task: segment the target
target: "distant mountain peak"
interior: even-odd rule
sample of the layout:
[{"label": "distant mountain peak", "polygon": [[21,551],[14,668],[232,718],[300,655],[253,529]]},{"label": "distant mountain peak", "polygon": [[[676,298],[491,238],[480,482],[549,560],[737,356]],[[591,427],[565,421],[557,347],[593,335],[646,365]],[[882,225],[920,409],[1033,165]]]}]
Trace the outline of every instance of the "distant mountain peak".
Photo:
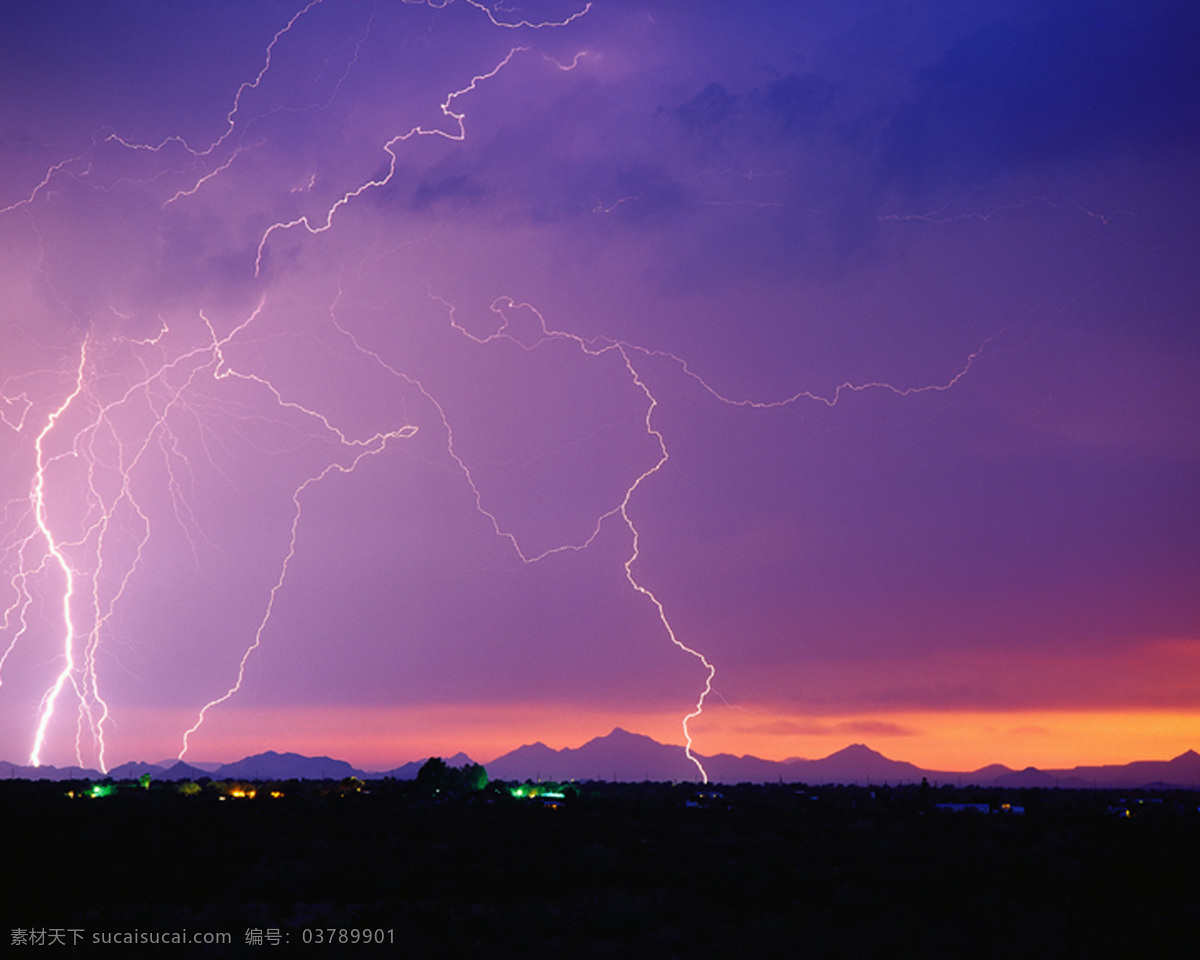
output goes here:
[{"label": "distant mountain peak", "polygon": [[856,743],[848,746],[834,753],[829,755],[829,758],[842,758],[849,759],[863,757],[867,757],[885,759],[884,755],[876,751],[864,744]]},{"label": "distant mountain peak", "polygon": [[631,732],[619,727],[614,727],[609,734],[599,737],[593,738],[593,742],[599,741],[608,742],[620,741],[623,740],[642,743],[648,741],[658,743],[651,737],[641,734]]},{"label": "distant mountain peak", "polygon": [[1004,764],[997,763],[993,763],[972,772],[972,776],[988,779],[1015,772]]}]

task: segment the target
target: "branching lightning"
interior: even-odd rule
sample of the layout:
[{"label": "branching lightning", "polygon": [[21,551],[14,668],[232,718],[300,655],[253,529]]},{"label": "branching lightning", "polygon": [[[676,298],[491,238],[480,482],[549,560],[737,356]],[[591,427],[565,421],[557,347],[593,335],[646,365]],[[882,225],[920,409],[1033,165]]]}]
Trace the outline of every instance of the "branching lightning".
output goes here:
[{"label": "branching lightning", "polygon": [[500,72],[520,52],[527,51],[529,47],[513,47],[497,65],[487,72],[473,77],[468,85],[447,95],[440,105],[441,112],[457,126],[457,131],[446,131],[435,127],[428,129],[419,125],[388,140],[382,147],[389,157],[387,174],[379,180],[369,180],[346,192],[326,212],[324,222],[314,226],[306,215],[290,221],[273,223],[264,233],[258,245],[254,267],[255,277],[260,275],[265,247],[273,233],[301,226],[311,234],[316,235],[331,230],[336,212],[369,190],[386,186],[394,177],[398,158],[395,150],[397,145],[419,136],[439,137],[453,141],[462,141],[466,138],[465,113],[456,112],[450,108],[455,99],[475,90],[480,82],[490,79]]},{"label": "branching lightning", "polygon": [[[391,442],[411,438],[418,429],[409,423],[365,438],[350,437],[323,414],[287,398],[268,379],[238,370],[226,356],[227,348],[250,329],[265,305],[265,301],[223,337],[202,313],[189,341],[165,326],[157,337],[120,343],[145,373],[131,380],[114,374],[112,350],[107,358],[91,336],[83,342],[69,393],[48,415],[33,440],[33,479],[26,512],[35,529],[22,535],[10,552],[16,556],[16,571],[11,580],[15,599],[5,612],[5,627],[11,634],[5,660],[26,633],[35,577],[60,574],[60,670],[39,704],[30,764],[38,765],[61,693],[70,686],[80,708],[80,737],[86,725],[93,738],[97,763],[105,765],[104,726],[110,712],[101,692],[96,658],[107,623],[139,568],[152,523],[138,501],[138,468],[155,450],[168,480],[175,517],[190,541],[194,519],[176,471],[191,468],[174,423],[199,415],[198,397],[188,396],[204,378],[215,385],[227,380],[250,385],[266,398],[265,408],[315,425],[309,435],[326,443],[346,460],[334,459],[295,488],[291,539],[254,640],[239,664],[237,681],[228,692],[202,708],[199,716],[237,691],[247,658],[260,641],[295,548],[301,493],[331,473],[352,473],[364,459],[381,453]],[[87,511],[72,534],[63,533],[53,514],[69,510],[49,492],[54,470],[82,464],[81,496]],[[130,522],[137,524],[132,547],[119,542]],[[105,382],[121,383],[115,396],[104,397]],[[151,350],[164,355],[150,367]],[[85,762],[77,735],[77,762]],[[51,442],[56,439],[62,452],[51,453]],[[72,415],[83,424],[65,426]]]},{"label": "branching lightning", "polygon": [[[384,345],[372,343],[339,320],[335,300],[328,317],[338,335],[433,410],[432,423],[422,426],[404,416],[389,428],[360,437],[318,407],[294,398],[269,375],[237,361],[237,348],[252,345],[265,311],[276,306],[269,291],[272,238],[301,226],[310,237],[334,230],[344,209],[394,180],[405,144],[424,136],[459,142],[467,139],[467,112],[456,102],[486,84],[533,47],[518,44],[486,70],[445,95],[438,105],[448,127],[415,125],[382,141],[387,171],[344,190],[320,215],[276,220],[263,229],[243,266],[261,292],[255,308],[223,328],[208,309],[164,320],[152,337],[107,336],[93,328],[83,335],[73,363],[0,382],[0,421],[25,449],[31,478],[26,499],[6,506],[0,556],[12,570],[2,626],[7,641],[0,656],[0,686],[7,660],[29,639],[35,610],[46,596],[56,600],[54,676],[37,706],[29,761],[41,764],[65,690],[73,694],[78,712],[74,753],[81,766],[91,756],[106,769],[105,731],[114,713],[104,695],[100,652],[109,643],[115,613],[140,572],[157,522],[142,500],[153,476],[165,484],[172,522],[187,539],[197,564],[204,532],[187,490],[199,464],[222,478],[213,419],[235,423],[247,416],[244,397],[254,398],[254,414],[323,455],[290,492],[290,522],[273,582],[228,687],[199,708],[195,721],[182,735],[181,759],[209,713],[239,692],[252,654],[264,644],[300,543],[305,493],[333,474],[346,475],[425,428],[444,436],[446,454],[469,489],[476,509],[522,564],[534,564],[565,551],[587,551],[609,522],[624,525],[630,546],[622,567],[629,587],[650,604],[668,641],[703,667],[703,688],[682,721],[685,753],[705,782],[708,774],[694,751],[690,724],[702,715],[717,669],[706,656],[678,636],[663,602],[637,573],[642,536],[630,510],[639,493],[669,461],[668,441],[655,422],[659,402],[643,365],[648,359],[668,360],[720,404],[762,410],[813,402],[832,407],[848,394],[880,389],[900,397],[952,389],[978,361],[989,341],[970,354],[957,372],[940,384],[901,388],[885,382],[843,383],[826,397],[804,389],[778,399],[736,398],[720,392],[678,355],[618,339],[590,338],[552,327],[534,306],[503,295],[490,304],[499,326],[485,337],[471,333],[457,322],[453,303],[431,292],[452,329],[484,350],[502,339],[528,352],[567,342],[590,358],[616,357],[633,387],[644,397],[644,430],[658,452],[649,466],[632,469],[623,490],[596,518],[587,537],[534,551],[489,503],[488,492],[456,447],[453,423],[433,391],[391,357]],[[103,141],[126,150],[161,152],[169,145],[183,146],[191,162],[212,163],[160,202],[159,209],[183,207],[253,154],[257,145],[246,141],[221,154],[240,128],[244,97],[267,81],[278,46],[324,0],[311,0],[271,37],[257,76],[238,85],[221,134],[201,150],[174,136],[153,145],[136,143],[112,133]],[[86,155],[55,162],[25,195],[0,211],[0,215],[31,216],[57,176],[84,181]],[[562,29],[588,15],[591,2],[561,21],[504,21],[480,0],[466,2],[502,30]],[[541,335],[530,344],[510,333],[510,313],[527,309],[537,318]],[[587,54],[578,52],[567,66],[547,56],[562,72],[573,71]],[[31,385],[34,379],[57,384],[39,395]],[[609,213],[632,198],[624,197],[596,211]],[[358,48],[341,78],[354,68]]]}]

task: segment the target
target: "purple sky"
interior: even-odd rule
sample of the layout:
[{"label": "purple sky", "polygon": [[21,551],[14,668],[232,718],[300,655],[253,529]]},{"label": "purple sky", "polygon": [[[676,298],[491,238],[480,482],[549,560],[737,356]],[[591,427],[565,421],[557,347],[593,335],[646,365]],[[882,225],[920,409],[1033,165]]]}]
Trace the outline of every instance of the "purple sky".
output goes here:
[{"label": "purple sky", "polygon": [[712,692],[690,727],[696,751],[818,756],[857,740],[925,765],[1099,761],[1168,755],[1196,745],[1200,718],[1200,59],[1200,12],[1185,2],[778,3],[542,2],[508,5],[350,0],[86,4],[26,0],[8,4],[0,42],[0,758],[61,764],[175,757],[203,707],[240,685],[189,738],[189,759],[226,759],[267,748],[325,752],[379,767],[462,748],[483,759],[534,739],[570,746],[619,724],[679,744],[713,665]]}]

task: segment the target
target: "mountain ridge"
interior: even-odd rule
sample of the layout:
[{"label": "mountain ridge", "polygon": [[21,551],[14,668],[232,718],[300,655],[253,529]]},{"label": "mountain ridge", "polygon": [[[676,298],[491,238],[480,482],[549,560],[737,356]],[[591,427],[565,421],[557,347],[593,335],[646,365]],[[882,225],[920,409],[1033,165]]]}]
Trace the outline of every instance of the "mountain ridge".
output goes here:
[{"label": "mountain ridge", "polygon": [[[760,782],[874,784],[932,783],[1005,787],[1116,788],[1163,787],[1200,788],[1200,754],[1192,748],[1169,760],[1136,760],[1125,764],[1083,765],[1067,768],[1014,770],[1002,764],[990,764],[971,772],[931,770],[887,757],[864,744],[855,742],[821,759],[768,760],[748,755],[719,754],[707,756],[692,752],[712,783]],[[701,781],[700,768],[679,745],[664,745],[647,736],[615,727],[609,734],[593,738],[578,747],[551,748],[540,741],[518,747],[486,764],[491,780],[526,780]],[[413,779],[428,757],[381,772],[359,769],[340,759],[268,751],[217,766],[211,774],[178,760],[168,765],[133,761],[113,768],[106,774],[86,767],[31,767],[5,762],[0,763],[0,777],[27,779],[134,779],[146,773],[159,780],[200,779],[342,779],[346,777]],[[450,766],[461,766],[475,761],[462,752],[445,759]]]}]

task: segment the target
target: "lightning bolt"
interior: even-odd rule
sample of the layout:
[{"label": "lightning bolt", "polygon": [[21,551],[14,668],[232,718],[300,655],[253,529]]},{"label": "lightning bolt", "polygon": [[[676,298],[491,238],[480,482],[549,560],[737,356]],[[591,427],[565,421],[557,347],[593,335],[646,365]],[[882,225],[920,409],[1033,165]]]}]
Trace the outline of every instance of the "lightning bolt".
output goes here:
[{"label": "lightning bolt", "polygon": [[[197,725],[185,734],[183,747],[208,710],[232,696],[240,685],[247,659],[260,643],[295,550],[303,491],[332,473],[352,473],[363,460],[418,432],[410,423],[366,437],[351,437],[322,413],[286,397],[268,378],[237,369],[226,354],[229,346],[247,334],[266,306],[265,297],[243,321],[223,336],[202,312],[199,327],[205,336],[199,343],[170,344],[166,325],[156,337],[121,343],[125,349],[172,347],[172,354],[148,366],[146,349],[142,349],[140,373],[107,400],[99,393],[102,381],[119,380],[91,337],[83,340],[70,391],[48,415],[33,440],[34,466],[28,505],[34,528],[17,543],[18,569],[11,582],[17,599],[6,609],[4,624],[13,633],[4,660],[24,637],[28,626],[25,613],[32,601],[30,582],[47,569],[60,576],[60,670],[39,704],[30,764],[39,765],[52,719],[64,688],[72,688],[94,740],[99,764],[105,766],[104,725],[109,716],[96,668],[97,652],[106,628],[137,570],[152,532],[149,515],[139,506],[135,488],[138,468],[156,447],[170,484],[175,516],[186,534],[194,522],[175,469],[189,463],[171,421],[177,416],[194,416],[195,398],[188,398],[200,381],[244,383],[267,398],[266,407],[313,425],[308,435],[329,444],[338,456],[299,484],[291,497],[295,507],[288,546],[254,639],[239,663],[235,685],[202,708]],[[84,465],[83,500],[87,509],[74,534],[62,534],[52,516],[51,471],[70,462]],[[123,561],[119,557],[119,510],[124,506],[140,527]],[[51,443],[61,434],[62,452],[51,453]],[[100,449],[109,440],[117,452],[106,456]],[[64,426],[71,414],[84,423]],[[152,418],[148,424],[136,422],[148,412]],[[77,758],[83,766],[82,747],[77,741]],[[79,589],[90,581],[90,591]]]},{"label": "lightning bolt", "polygon": [[[224,327],[212,310],[163,319],[151,337],[105,336],[91,329],[82,337],[76,361],[7,380],[0,387],[0,422],[28,448],[32,478],[26,498],[6,506],[6,524],[13,529],[1,554],[14,570],[2,627],[9,640],[0,658],[0,685],[9,656],[30,638],[33,606],[39,589],[57,600],[55,675],[38,704],[30,764],[39,765],[64,691],[73,693],[77,707],[76,756],[81,766],[88,735],[101,768],[106,769],[105,728],[113,715],[102,689],[98,655],[111,636],[117,611],[140,573],[158,521],[141,496],[154,466],[165,481],[172,523],[187,541],[197,566],[206,535],[188,491],[201,465],[233,486],[221,466],[214,418],[239,425],[253,419],[292,439],[292,447],[324,451],[291,489],[289,522],[274,577],[224,692],[206,701],[182,735],[181,760],[209,714],[240,692],[251,657],[263,646],[300,545],[306,495],[333,475],[348,475],[429,426],[443,438],[446,455],[472,495],[475,508],[523,565],[536,564],[563,551],[588,551],[608,523],[623,526],[629,544],[622,568],[628,587],[650,605],[667,640],[699,665],[705,679],[696,700],[681,722],[685,754],[705,783],[709,775],[693,749],[692,727],[714,690],[715,664],[677,634],[663,601],[637,572],[643,538],[630,508],[671,459],[668,444],[656,418],[660,403],[648,372],[649,361],[669,361],[713,400],[725,405],[765,410],[811,402],[833,407],[848,395],[877,389],[900,397],[951,390],[969,372],[995,337],[986,339],[951,377],[938,384],[904,387],[884,382],[842,383],[829,395],[802,390],[777,398],[732,397],[716,389],[682,357],[625,340],[585,336],[552,327],[534,305],[503,295],[490,304],[498,326],[488,335],[473,334],[458,322],[452,302],[430,291],[457,335],[485,350],[502,341],[529,352],[567,343],[595,362],[614,362],[644,400],[642,426],[655,451],[644,468],[635,468],[583,537],[534,551],[489,503],[489,492],[456,446],[454,424],[433,389],[337,315],[343,289],[328,307],[329,322],[338,336],[428,406],[431,423],[418,426],[405,414],[386,429],[357,433],[317,406],[298,398],[239,355],[252,356],[265,311],[277,304],[269,297],[271,241],[290,230],[312,237],[334,230],[344,211],[393,180],[405,146],[424,136],[458,143],[468,138],[467,112],[459,102],[499,75],[533,46],[517,44],[485,70],[471,75],[438,101],[441,122],[408,126],[377,144],[387,158],[385,172],[353,184],[317,213],[258,222],[244,266],[259,293],[257,304]],[[219,134],[205,147],[194,147],[178,136],[141,144],[112,133],[98,142],[133,152],[160,153],[179,145],[188,156],[185,187],[175,181],[154,200],[159,210],[186,208],[260,146],[238,135],[249,127],[244,99],[267,82],[279,46],[324,0],[311,0],[273,34],[256,75],[238,86]],[[87,178],[85,153],[54,163],[25,195],[0,211],[32,218],[56,177]],[[590,13],[591,2],[560,21],[505,21],[479,0],[466,0],[498,30],[565,29]],[[332,92],[313,104],[328,107],[353,69],[371,26],[367,25]],[[529,310],[539,325],[533,342],[513,334],[511,316]],[[58,399],[49,400],[28,386],[36,375],[54,379]],[[567,65],[545,56],[562,74],[575,70],[589,53],[580,53]],[[608,213],[637,197],[623,197],[594,211]],[[108,304],[112,316],[131,318]]]},{"label": "lightning bolt", "polygon": [[[679,639],[660,598],[634,575],[641,535],[628,510],[637,491],[666,465],[670,457],[665,437],[654,425],[653,417],[659,403],[634,361],[635,356],[669,359],[708,394],[727,406],[772,409],[810,400],[832,408],[847,394],[877,390],[903,397],[952,389],[970,370],[989,344],[1004,332],[988,337],[944,383],[913,387],[900,387],[877,381],[858,384],[846,382],[837,386],[832,394],[822,395],[806,390],[776,400],[734,399],[716,390],[683,359],[666,351],[648,349],[626,341],[597,338],[589,340],[571,332],[550,328],[541,312],[528,302],[517,303],[510,297],[501,297],[491,303],[491,311],[501,319],[495,330],[484,337],[471,333],[455,320],[455,307],[442,297],[430,295],[446,309],[449,325],[463,337],[483,347],[504,340],[529,353],[557,340],[572,343],[587,356],[597,358],[611,352],[618,354],[631,381],[645,397],[644,429],[657,445],[659,456],[655,463],[633,479],[618,502],[598,517],[589,536],[577,542],[560,544],[535,554],[525,550],[516,534],[503,526],[498,516],[486,507],[484,493],[466,461],[455,451],[453,429],[442,406],[421,383],[387,363],[377,352],[369,349],[334,318],[338,330],[350,340],[355,349],[365,353],[393,375],[416,387],[437,408],[447,440],[447,449],[471,489],[477,511],[487,519],[496,535],[508,541],[522,564],[533,564],[564,551],[584,551],[597,540],[605,523],[618,516],[629,532],[631,547],[623,566],[629,586],[651,603],[670,643],[702,664],[705,674],[704,685],[692,710],[681,721],[686,755],[706,784],[709,777],[700,759],[694,754],[690,723],[703,714],[704,705],[712,690],[717,668],[701,652]],[[536,318],[540,335],[530,344],[512,335],[509,312],[526,309]]]},{"label": "lightning bolt", "polygon": [[34,741],[29,760],[33,766],[40,765],[40,754],[57,698],[63,687],[72,677],[75,667],[76,628],[73,617],[72,602],[76,586],[74,569],[64,554],[63,548],[51,530],[47,514],[46,495],[46,464],[44,444],[49,433],[83,390],[87,354],[86,345],[80,351],[80,360],[74,388],[60,406],[50,414],[44,427],[38,434],[35,442],[36,468],[32,494],[35,522],[44,541],[51,560],[61,571],[65,582],[62,592],[63,639],[62,644],[64,666],[42,701]]},{"label": "lightning bolt", "polygon": [[272,234],[302,226],[312,236],[332,229],[335,214],[368,191],[388,185],[394,177],[398,160],[396,146],[418,136],[439,137],[452,141],[462,141],[466,138],[465,113],[456,112],[450,107],[454,100],[477,89],[479,83],[495,77],[518,53],[526,51],[528,47],[519,46],[511,49],[505,57],[488,72],[474,76],[466,86],[447,95],[439,107],[444,116],[452,120],[457,130],[446,131],[436,127],[426,128],[418,124],[406,132],[393,137],[383,144],[382,149],[389,157],[387,174],[379,180],[371,179],[344,193],[326,212],[324,222],[314,226],[306,214],[290,221],[273,223],[267,228],[258,244],[254,267],[255,278],[260,276],[264,251]]},{"label": "lightning bolt", "polygon": [[[532,351],[554,341],[568,341],[589,357],[598,358],[612,351],[619,356],[632,382],[646,398],[644,424],[647,435],[654,439],[660,453],[656,462],[633,479],[618,503],[597,518],[589,536],[578,542],[561,544],[535,554],[526,551],[515,533],[503,527],[498,516],[484,505],[484,495],[469,466],[454,449],[453,430],[443,408],[423,386],[385,363],[378,354],[365,348],[339,324],[338,329],[351,338],[355,348],[367,353],[393,374],[415,384],[437,409],[447,436],[447,449],[473,492],[476,508],[490,523],[496,535],[508,541],[522,564],[534,564],[560,552],[586,550],[598,538],[605,523],[618,515],[629,532],[632,549],[623,566],[629,585],[652,604],[671,643],[701,663],[706,673],[704,687],[694,707],[682,720],[686,756],[696,767],[704,783],[709,780],[701,760],[692,752],[693,741],[689,723],[701,715],[705,700],[711,691],[716,668],[704,655],[679,639],[659,598],[634,575],[634,567],[639,557],[640,533],[629,513],[630,503],[640,487],[663,468],[670,458],[665,439],[653,423],[653,414],[659,403],[631,359],[633,352],[654,353],[624,342],[604,339],[589,341],[579,335],[549,328],[543,315],[529,303],[515,303],[511,297],[500,297],[491,304],[491,311],[502,319],[496,331],[484,337],[472,334],[456,322],[454,306],[439,296],[434,296],[447,310],[450,325],[464,337],[482,346],[503,340],[514,344],[524,351]],[[537,319],[542,337],[527,345],[509,333],[510,322],[506,311],[528,309]]]}]

